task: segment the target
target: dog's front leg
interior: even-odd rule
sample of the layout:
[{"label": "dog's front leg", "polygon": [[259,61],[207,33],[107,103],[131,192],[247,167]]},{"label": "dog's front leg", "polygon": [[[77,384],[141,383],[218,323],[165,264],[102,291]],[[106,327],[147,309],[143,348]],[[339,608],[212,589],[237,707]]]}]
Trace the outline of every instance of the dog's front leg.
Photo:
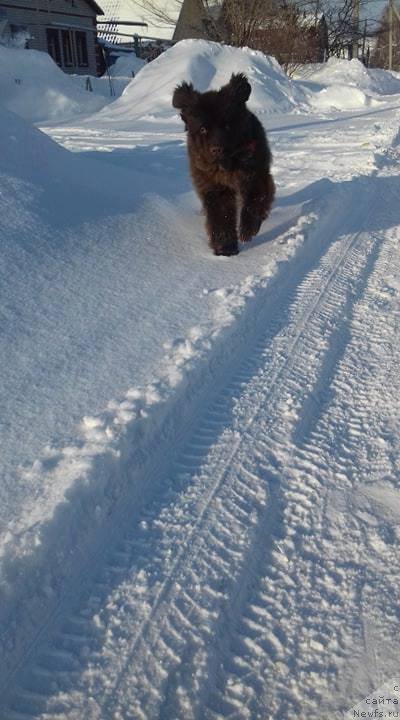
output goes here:
[{"label": "dog's front leg", "polygon": [[216,186],[203,192],[203,203],[206,215],[206,226],[209,238],[210,246],[216,255],[221,255],[230,256],[238,253],[238,241],[236,225],[237,211],[236,197],[234,191],[228,188],[221,186]]},{"label": "dog's front leg", "polygon": [[275,187],[274,182],[270,173],[265,171],[259,174],[255,174],[242,185],[241,192],[243,203],[240,220],[240,240],[243,242],[249,242],[258,232],[262,222],[268,216],[275,194]]}]

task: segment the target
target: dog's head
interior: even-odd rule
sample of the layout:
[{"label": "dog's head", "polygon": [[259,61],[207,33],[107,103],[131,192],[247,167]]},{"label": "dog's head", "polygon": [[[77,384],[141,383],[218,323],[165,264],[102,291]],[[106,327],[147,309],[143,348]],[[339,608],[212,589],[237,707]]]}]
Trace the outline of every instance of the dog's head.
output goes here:
[{"label": "dog's head", "polygon": [[173,106],[179,110],[197,152],[210,162],[219,163],[222,167],[229,166],[230,160],[235,154],[243,141],[243,135],[247,119],[247,112],[246,104],[251,92],[251,87],[245,75],[240,73],[232,75],[230,81],[218,91],[199,92],[194,89],[192,84],[183,83],[176,88],[173,95]]}]

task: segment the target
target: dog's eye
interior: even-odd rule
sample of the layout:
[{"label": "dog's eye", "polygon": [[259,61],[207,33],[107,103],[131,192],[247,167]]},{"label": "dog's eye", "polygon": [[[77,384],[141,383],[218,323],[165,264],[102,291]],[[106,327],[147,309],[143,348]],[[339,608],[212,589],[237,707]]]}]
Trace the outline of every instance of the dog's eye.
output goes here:
[{"label": "dog's eye", "polygon": [[207,130],[206,127],[202,126],[201,128],[200,126],[200,133],[203,134],[207,134]]}]

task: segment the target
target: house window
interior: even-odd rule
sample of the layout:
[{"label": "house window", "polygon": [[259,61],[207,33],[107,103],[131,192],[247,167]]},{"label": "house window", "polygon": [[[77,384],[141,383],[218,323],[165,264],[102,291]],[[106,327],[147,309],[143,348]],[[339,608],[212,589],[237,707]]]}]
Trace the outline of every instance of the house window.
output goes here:
[{"label": "house window", "polygon": [[81,67],[88,67],[88,57],[87,42],[86,33],[81,31],[75,31],[75,38],[77,58],[78,66]]},{"label": "house window", "polygon": [[58,30],[51,29],[47,28],[46,31],[48,52],[53,59],[56,64],[61,67],[62,65],[61,49],[59,39],[59,35]]},{"label": "house window", "polygon": [[63,53],[64,66],[69,67],[73,65],[72,45],[71,40],[71,34],[69,30],[62,30],[61,33]]}]

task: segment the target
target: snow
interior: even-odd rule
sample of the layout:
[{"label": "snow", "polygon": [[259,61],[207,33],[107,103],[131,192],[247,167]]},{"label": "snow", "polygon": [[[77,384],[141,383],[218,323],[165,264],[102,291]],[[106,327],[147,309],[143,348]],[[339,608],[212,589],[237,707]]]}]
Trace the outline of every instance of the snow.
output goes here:
[{"label": "snow", "polygon": [[[0,47],[0,111],[1,307],[0,382],[2,479],[0,485],[0,715],[3,720],[170,718],[299,718],[341,717],[398,670],[397,601],[400,504],[398,490],[399,402],[400,220],[397,208],[399,78],[393,73],[366,70],[359,62],[331,61],[290,81],[274,60],[249,49],[240,50],[202,41],[183,41],[140,70],[117,100],[106,105],[100,90],[81,94],[75,79],[62,76],[46,55]],[[189,182],[183,127],[170,105],[173,86],[185,78],[201,90],[219,86],[235,71],[247,72],[253,86],[250,104],[266,126],[273,153],[278,199],[259,236],[235,258],[215,258],[208,249],[199,204]],[[22,85],[11,84],[12,67],[18,68]]]},{"label": "snow", "polygon": [[[153,61],[145,66],[131,82],[117,101],[93,117],[93,122],[96,128],[100,126],[109,129],[124,131],[131,130],[134,122],[135,128],[148,128],[150,122],[166,131],[179,128],[178,119],[171,105],[171,96],[174,88],[181,80],[188,79],[201,91],[211,88],[217,88],[224,84],[234,70],[247,73],[252,83],[253,88],[250,106],[256,111],[269,114],[296,111],[306,99],[303,91],[284,74],[275,59],[266,57],[263,53],[246,48],[242,50],[200,40],[184,40],[165,52]],[[93,125],[90,116],[85,122],[86,127]],[[149,94],[149,86],[153,90]]]},{"label": "snow", "polygon": [[359,60],[355,59],[348,61],[332,57],[324,64],[316,65],[314,71],[310,65],[311,73],[307,73],[309,79],[316,82],[326,83],[328,85],[337,85],[354,87],[368,92],[372,92],[381,95],[399,94],[400,85],[400,78],[399,73],[375,68],[366,68]]},{"label": "snow", "polygon": [[348,110],[366,107],[377,107],[385,96],[398,94],[400,90],[400,77],[398,73],[386,71],[379,69],[367,69],[359,60],[355,59],[348,61],[335,58],[330,58],[327,63],[305,68],[299,72],[299,76],[307,79],[307,86],[312,90],[309,99],[310,105],[317,110]]},{"label": "snow", "polygon": [[118,77],[131,78],[133,72],[135,75],[146,65],[146,61],[138,57],[133,53],[128,53],[119,56],[110,66],[110,74],[114,77]]},{"label": "snow", "polygon": [[74,79],[63,73],[48,55],[39,51],[5,47],[0,45],[0,96],[2,106],[28,120],[35,122],[41,122],[46,120],[59,121],[75,118],[78,114],[95,112],[105,104],[105,99],[95,94],[85,91],[82,77],[78,87]]}]

